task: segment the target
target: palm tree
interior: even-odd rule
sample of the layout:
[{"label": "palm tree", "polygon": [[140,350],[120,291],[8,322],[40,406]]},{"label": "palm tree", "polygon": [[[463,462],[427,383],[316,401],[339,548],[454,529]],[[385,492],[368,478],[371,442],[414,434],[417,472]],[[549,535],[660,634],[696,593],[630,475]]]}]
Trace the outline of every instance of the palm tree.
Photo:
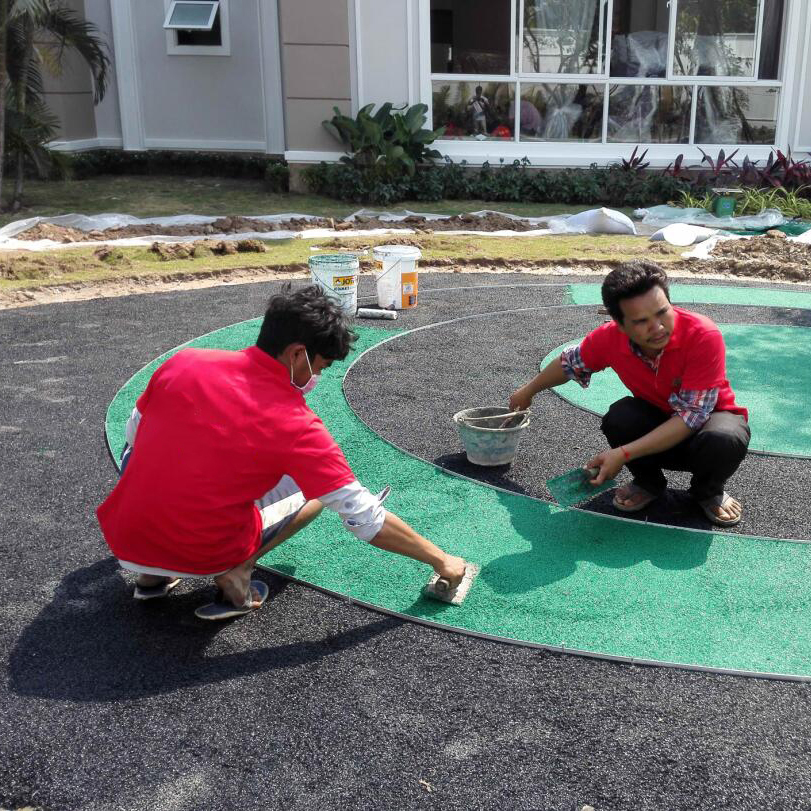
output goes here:
[{"label": "palm tree", "polygon": [[43,68],[53,75],[60,75],[63,53],[69,49],[76,51],[89,67],[93,83],[94,103],[99,103],[106,91],[110,62],[105,45],[96,26],[84,20],[60,0],[0,0],[0,61],[0,193],[2,189],[2,166],[7,148],[16,156],[16,180],[11,209],[16,212],[21,206],[26,160],[30,160],[41,174],[46,172],[54,162],[55,155],[45,146],[58,133],[59,121],[48,109],[44,99]]}]

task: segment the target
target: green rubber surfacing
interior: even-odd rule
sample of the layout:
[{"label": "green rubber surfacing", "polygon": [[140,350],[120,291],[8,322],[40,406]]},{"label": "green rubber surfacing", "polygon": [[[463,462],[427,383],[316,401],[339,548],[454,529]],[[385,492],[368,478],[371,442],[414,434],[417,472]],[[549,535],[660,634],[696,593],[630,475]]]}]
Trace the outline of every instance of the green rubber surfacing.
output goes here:
[{"label": "green rubber surfacing", "polygon": [[[447,550],[479,563],[483,569],[462,607],[421,599],[420,592],[430,573],[424,565],[385,553],[354,539],[331,512],[262,559],[261,564],[269,569],[378,608],[458,630],[552,648],[639,661],[796,678],[811,678],[811,629],[807,583],[811,570],[811,549],[805,544],[719,533],[698,532],[638,523],[572,510],[456,477],[393,447],[366,427],[351,410],[339,385],[356,357],[393,336],[391,331],[359,327],[360,339],[351,357],[325,371],[323,381],[308,400],[344,450],[357,477],[371,490],[393,485],[387,507]],[[140,370],[116,395],[107,414],[108,443],[116,459],[120,453],[127,416],[154,369],[177,348]],[[219,330],[183,345],[237,349],[254,343],[260,321],[254,320]]]},{"label": "green rubber surfacing", "polygon": [[[811,390],[811,330],[799,327],[741,324],[719,324],[727,349],[727,373],[738,403],[748,409],[751,434],[750,451],[811,458],[811,424],[807,412],[808,394]],[[612,403],[631,394],[613,370],[607,369],[594,375],[587,389],[572,381],[554,389],[557,395],[579,408],[602,416]],[[541,364],[542,368],[559,356],[565,348],[579,343],[582,338],[561,345],[548,354]]]}]

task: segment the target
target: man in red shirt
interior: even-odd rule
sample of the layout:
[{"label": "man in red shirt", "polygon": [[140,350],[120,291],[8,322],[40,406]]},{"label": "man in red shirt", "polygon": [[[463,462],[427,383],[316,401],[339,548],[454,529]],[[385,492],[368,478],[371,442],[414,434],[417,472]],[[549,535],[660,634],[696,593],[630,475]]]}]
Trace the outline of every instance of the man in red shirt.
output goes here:
[{"label": "man in red shirt", "polygon": [[134,595],[138,600],[164,596],[183,578],[213,577],[221,592],[215,602],[197,609],[198,618],[225,619],[260,607],[268,595],[267,584],[250,578],[256,560],[314,519],[325,506],[339,513],[346,528],[364,542],[429,564],[455,589],[465,574],[465,560],[446,554],[382,506],[382,494],[374,496],[356,480],[343,454],[319,418],[308,407],[303,396],[315,386],[322,370],[347,355],[355,338],[338,304],[314,285],[294,292],[287,290],[271,298],[256,345],[240,352],[204,349],[183,349],[160,366],[139,398],[127,426],[127,441],[119,483],[96,512],[104,537],[122,567],[138,573]]},{"label": "man in red shirt", "polygon": [[592,374],[610,366],[633,395],[613,403],[603,418],[601,427],[612,449],[596,455],[585,467],[600,468],[592,483],[598,485],[611,478],[626,464],[634,477],[632,483],[617,490],[612,504],[622,512],[639,512],[664,493],[667,484],[663,469],[691,471],[691,493],[711,523],[730,527],[740,521],[743,507],[723,489],[746,455],[750,437],[746,409],[738,406],[726,375],[724,342],[719,330],[710,319],[671,305],[666,274],[652,262],[628,262],[605,277],[601,297],[613,320],[590,332],[578,346],[569,349],[510,397],[511,409],[527,409],[536,393],[573,379],[586,388]]}]

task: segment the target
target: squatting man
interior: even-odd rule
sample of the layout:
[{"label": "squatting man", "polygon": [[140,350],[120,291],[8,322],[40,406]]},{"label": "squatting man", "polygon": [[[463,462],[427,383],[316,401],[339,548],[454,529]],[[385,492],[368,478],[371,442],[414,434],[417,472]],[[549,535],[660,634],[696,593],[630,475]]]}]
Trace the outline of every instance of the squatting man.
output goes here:
[{"label": "squatting man", "polygon": [[320,419],[307,406],[304,395],[314,388],[323,369],[347,356],[355,338],[338,303],[314,285],[292,292],[289,287],[271,298],[255,346],[241,351],[184,348],[159,367],[138,399],[127,425],[121,477],[97,514],[105,540],[123,568],[137,573],[134,597],[142,600],[165,596],[184,578],[213,578],[219,589],[218,598],[194,612],[202,619],[217,620],[244,614],[262,605],[268,594],[268,585],[250,576],[258,559],[315,519],[325,506],[339,513],[346,528],[360,540],[430,565],[454,589],[465,577],[465,560],[449,555],[382,506],[382,502],[357,481],[342,452]]},{"label": "squatting man", "polygon": [[591,482],[596,486],[615,476],[626,465],[633,476],[632,482],[616,491],[612,505],[626,513],[641,511],[664,494],[667,482],[662,469],[692,472],[690,493],[709,520],[719,526],[733,526],[741,520],[742,505],[725,491],[725,485],[745,458],[750,438],[747,410],[737,404],[726,374],[724,341],[718,328],[709,318],[671,305],[667,276],[658,266],[647,261],[629,262],[608,274],[602,286],[602,298],[611,320],[589,333],[579,345],[566,350],[509,398],[512,410],[528,409],[535,394],[573,379],[586,388],[593,374],[611,367],[632,394],[612,404],[600,426],[611,448],[597,455],[584,467],[600,469]]}]

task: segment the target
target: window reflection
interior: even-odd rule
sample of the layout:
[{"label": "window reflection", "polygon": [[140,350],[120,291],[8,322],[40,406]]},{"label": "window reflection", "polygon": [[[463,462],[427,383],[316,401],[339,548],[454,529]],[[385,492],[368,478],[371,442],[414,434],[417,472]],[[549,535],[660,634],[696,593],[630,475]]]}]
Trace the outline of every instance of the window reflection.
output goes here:
[{"label": "window reflection", "polygon": [[524,20],[521,68],[523,72],[568,74],[603,73],[603,57],[600,45],[600,36],[602,32],[600,17],[604,7],[604,0],[524,0]]},{"label": "window reflection", "polygon": [[513,85],[509,83],[459,81],[461,82],[433,82],[433,128],[445,127],[443,138],[484,140],[513,138],[514,106],[512,102]]},{"label": "window reflection", "polygon": [[777,109],[779,96],[778,88],[738,87],[702,87],[698,89],[695,142],[699,144],[773,144],[775,140]]},{"label": "window reflection", "polygon": [[668,0],[614,0],[612,27],[610,75],[620,77],[665,77],[667,72],[669,17],[670,13]]},{"label": "window reflection", "polygon": [[511,0],[431,0],[431,69],[433,73],[497,74],[509,74]]},{"label": "window reflection", "polygon": [[635,143],[689,143],[692,95],[692,87],[686,86],[648,85],[621,85],[610,87],[609,98],[608,141],[612,142]]},{"label": "window reflection", "polygon": [[674,63],[674,73],[685,75],[710,76],[750,76],[754,74],[756,30],[759,0],[679,0],[676,26]]},{"label": "window reflection", "polygon": [[560,84],[522,84],[519,123],[521,141],[600,141],[602,136],[603,102],[603,87],[593,85]]}]

